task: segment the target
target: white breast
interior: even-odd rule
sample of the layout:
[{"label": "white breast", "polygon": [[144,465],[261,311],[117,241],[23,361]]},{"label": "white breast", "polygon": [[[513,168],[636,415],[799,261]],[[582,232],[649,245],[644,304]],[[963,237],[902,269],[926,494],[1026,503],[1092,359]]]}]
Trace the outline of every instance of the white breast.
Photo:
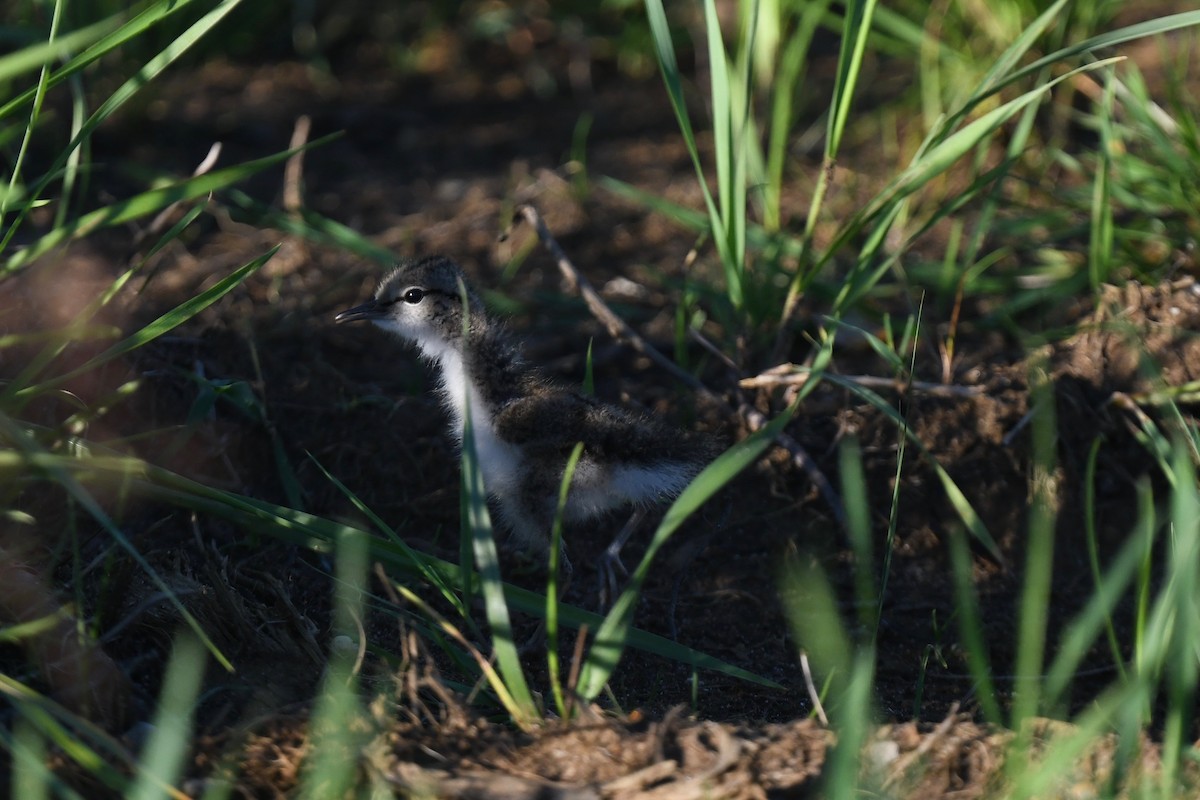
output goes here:
[{"label": "white breast", "polygon": [[467,375],[461,354],[453,348],[447,347],[436,353],[425,352],[427,356],[435,360],[440,366],[442,392],[451,415],[454,435],[462,443],[468,398],[473,426],[476,452],[487,490],[492,494],[503,495],[515,490],[520,462],[520,451],[512,444],[502,441],[496,434],[492,423],[493,409],[486,403],[478,389]]}]

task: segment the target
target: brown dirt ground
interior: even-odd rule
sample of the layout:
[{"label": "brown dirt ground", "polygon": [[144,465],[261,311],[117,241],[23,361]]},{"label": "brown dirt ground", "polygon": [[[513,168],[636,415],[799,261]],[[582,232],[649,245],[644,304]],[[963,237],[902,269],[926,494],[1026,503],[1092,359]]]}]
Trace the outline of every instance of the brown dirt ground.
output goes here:
[{"label": "brown dirt ground", "polygon": [[[307,206],[355,228],[400,256],[444,252],[461,261],[478,284],[502,294],[531,355],[565,380],[579,381],[587,343],[592,337],[598,394],[640,405],[732,441],[745,434],[744,423],[695,398],[626,347],[612,343],[578,300],[564,293],[552,261],[523,227],[501,242],[515,198],[534,203],[573,260],[598,287],[620,275],[644,286],[641,297],[608,294],[635,329],[670,353],[681,279],[695,236],[599,188],[579,196],[560,170],[581,112],[594,113],[586,168],[592,176],[611,175],[692,207],[701,205],[692,170],[656,78],[639,83],[604,74],[546,100],[528,90],[528,58],[455,71],[452,41],[445,59],[400,82],[371,58],[324,72],[293,62],[253,65],[215,61],[168,78],[142,110],[119,118],[97,136],[95,158],[178,174],[190,172],[214,140],[225,142],[224,164],[285,147],[297,116],[311,116],[314,136],[341,129],[343,137],[306,155],[303,186]],[[465,797],[757,797],[813,794],[834,735],[814,722],[776,582],[785,557],[816,563],[831,577],[850,619],[855,570],[881,567],[856,564],[830,509],[782,451],[772,450],[679,532],[650,576],[634,622],[786,686],[778,691],[689,668],[640,653],[629,653],[611,687],[628,712],[522,734],[464,711],[437,678],[446,670],[399,616],[380,609],[366,623],[373,645],[413,657],[407,671],[371,657],[364,674],[395,703],[375,707],[363,769],[394,788]],[[363,328],[335,328],[331,315],[368,295],[380,269],[347,253],[244,224],[220,196],[187,235],[150,260],[152,277],[115,301],[105,321],[128,331],[282,241],[283,249],[260,273],[192,324],[67,388],[92,408],[128,379],[141,379],[137,394],[87,426],[89,439],[116,443],[149,430],[155,435],[118,446],[214,486],[285,503],[271,443],[280,442],[302,485],[304,508],[327,518],[361,518],[305,455],[310,454],[417,548],[456,558],[459,466],[423,368],[410,351]],[[964,308],[949,391],[881,392],[902,405],[915,433],[961,487],[999,543],[1004,561],[973,549],[976,585],[998,674],[1010,673],[1030,489],[1029,376],[1038,363],[1053,380],[1058,413],[1058,520],[1050,639],[1091,592],[1081,519],[1083,475],[1091,442],[1103,435],[1096,476],[1100,544],[1106,554],[1122,542],[1133,518],[1134,483],[1155,471],[1153,461],[1129,431],[1134,417],[1110,397],[1154,388],[1143,361],[1169,386],[1200,379],[1200,293],[1190,277],[1160,286],[1112,289],[1095,319],[1068,308],[1046,323],[1083,323],[1083,333],[1028,355],[1014,338],[974,324],[983,311]],[[306,720],[329,646],[330,562],[320,555],[249,535],[213,518],[115,496],[102,498],[129,536],[238,667],[232,676],[211,668],[202,696],[188,792],[231,770],[244,796],[275,797],[295,786],[310,739]],[[894,797],[976,797],[997,781],[1008,733],[981,726],[955,623],[946,541],[962,529],[926,461],[907,449],[878,650],[876,703],[881,721],[863,764]],[[11,580],[50,585],[93,617],[103,649],[88,655],[91,678],[81,700],[53,675],[51,653],[31,667],[18,650],[4,650],[6,670],[97,718],[131,747],[154,706],[178,613],[103,534],[84,535],[73,559],[64,533],[29,542],[10,530],[0,542],[23,565]],[[133,230],[98,235],[0,285],[6,332],[63,326],[136,253]],[[839,442],[852,435],[862,445],[874,530],[883,542],[895,471],[898,432],[881,414],[846,392],[826,385],[813,394],[788,430],[836,485]],[[247,382],[267,413],[265,423],[221,402],[188,425],[198,379]],[[576,532],[569,549],[580,573],[567,599],[586,604],[605,530]],[[11,499],[49,531],[65,525],[59,493],[41,484]],[[689,355],[705,383],[730,400],[740,397],[729,370],[696,349]],[[1115,676],[1100,649],[1071,694],[1082,705]],[[844,376],[888,375],[868,349],[846,346],[835,365]],[[1112,754],[1101,748],[1063,786],[1102,785]],[[281,170],[251,179],[246,190],[266,202],[279,202]],[[939,355],[928,346],[917,352],[917,378],[939,382]],[[131,178],[113,171],[92,177],[96,192],[121,195]],[[74,409],[64,401],[30,409],[30,417],[55,424]],[[768,413],[782,407],[779,394],[749,389],[740,396]],[[563,75],[570,59],[551,48],[542,58]],[[1037,722],[1036,740],[1053,738],[1060,723]],[[9,349],[0,370],[14,375],[22,357]],[[800,363],[808,348],[799,336],[789,358]],[[532,681],[545,689],[537,658],[529,659]],[[847,157],[865,175],[873,156]],[[1154,769],[1154,747],[1146,742],[1142,767]],[[527,252],[514,275],[500,269]],[[748,360],[742,375],[770,365]],[[69,351],[75,360],[104,344]],[[626,551],[634,564],[645,539]]]}]

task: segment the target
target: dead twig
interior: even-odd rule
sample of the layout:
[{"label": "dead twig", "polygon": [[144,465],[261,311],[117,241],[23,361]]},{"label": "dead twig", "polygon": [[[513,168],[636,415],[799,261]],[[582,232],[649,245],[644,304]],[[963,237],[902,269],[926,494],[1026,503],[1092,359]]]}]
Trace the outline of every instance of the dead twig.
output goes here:
[{"label": "dead twig", "polygon": [[824,726],[828,727],[829,723],[813,678],[806,651],[801,650],[800,655],[800,659],[802,671],[806,687],[814,708],[819,720]]},{"label": "dead twig", "polygon": [[[952,385],[920,381],[907,381],[893,378],[866,375],[858,376],[839,375],[839,379],[865,388],[890,389],[902,394],[911,390],[935,396],[957,398],[983,396],[985,392],[984,387]],[[767,388],[779,386],[794,386],[799,387],[805,385],[811,376],[811,372],[806,371],[791,364],[784,364],[763,372],[756,376],[739,380],[739,386],[743,388]]]},{"label": "dead twig", "polygon": [[[580,274],[546,226],[539,213],[532,205],[524,204],[518,207],[517,214],[535,229],[540,240],[551,254],[568,285],[583,298],[590,311],[605,327],[614,339],[626,343],[661,367],[686,386],[727,412],[739,415],[751,431],[758,431],[769,423],[767,417],[747,403],[740,403],[736,409],[723,398],[653,347],[610,309],[589,281]],[[780,433],[774,440],[788,452],[796,466],[804,471],[826,502],[839,525],[845,528],[845,513],[839,497],[824,474],[800,444],[785,433]]]},{"label": "dead twig", "polygon": [[299,215],[303,202],[301,187],[302,181],[305,150],[301,149],[307,141],[311,127],[311,120],[306,114],[297,118],[289,145],[289,149],[296,151],[287,160],[284,171],[283,202],[284,210],[293,217]]},{"label": "dead twig", "polygon": [[566,696],[564,712],[567,720],[573,719],[575,707],[579,698],[577,691],[578,678],[584,661],[584,652],[589,627],[584,623],[578,630],[577,634],[565,689]]},{"label": "dead twig", "polygon": [[[132,248],[134,255],[138,252],[143,244],[152,236],[158,235],[164,231],[174,218],[175,213],[185,201],[180,200],[171,203],[160,211],[146,228],[140,231],[135,235]],[[212,170],[219,158],[222,148],[222,142],[214,142],[205,157],[192,172],[192,178],[198,177]]]}]

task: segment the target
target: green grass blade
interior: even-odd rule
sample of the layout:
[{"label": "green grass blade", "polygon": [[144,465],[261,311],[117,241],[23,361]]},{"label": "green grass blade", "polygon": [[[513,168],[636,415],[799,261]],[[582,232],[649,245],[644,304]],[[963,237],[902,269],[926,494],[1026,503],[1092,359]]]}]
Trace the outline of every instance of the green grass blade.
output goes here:
[{"label": "green grass blade", "polygon": [[581,389],[582,394],[587,397],[595,397],[593,353],[593,347],[594,339],[589,337],[588,345],[585,357],[585,369]]},{"label": "green grass blade", "polygon": [[[32,56],[23,51],[6,56],[11,62],[0,61],[0,69],[5,70],[4,79],[38,66],[61,55],[69,55],[85,43],[94,42],[83,51],[53,72],[48,84],[51,88],[81,71],[104,56],[121,48],[163,20],[194,4],[196,0],[158,0],[139,12],[127,22],[120,23],[127,13],[120,13],[82,29],[60,36],[52,49],[60,53],[48,57],[40,52]],[[36,92],[32,87],[0,106],[0,119],[6,118],[31,100]]]},{"label": "green grass blade", "polygon": [[873,544],[871,539],[870,508],[867,495],[865,474],[862,466],[861,451],[856,440],[847,437],[839,447],[839,470],[844,507],[847,515],[847,528],[856,563],[855,576],[855,600],[860,612],[860,623],[864,630],[874,631],[879,623],[876,611],[880,604],[881,598],[872,575],[874,567]]},{"label": "green grass blade", "polygon": [[[297,797],[314,800],[351,796],[358,783],[359,759],[353,755],[361,752],[370,739],[371,729],[365,722],[355,666],[356,654],[352,651],[333,648],[311,723],[312,748],[306,759],[304,774]],[[363,600],[368,568],[368,536],[360,531],[351,531],[340,537],[337,543],[336,580],[334,587],[333,633],[357,640],[362,636]]]},{"label": "green grass blade", "polygon": [[861,336],[875,354],[884,361],[889,370],[898,376],[902,376],[909,372],[909,368],[893,348],[866,329],[832,317],[826,317],[826,323],[836,330],[843,330],[852,332]]},{"label": "green grass blade", "polygon": [[639,203],[652,210],[662,214],[681,226],[699,232],[709,231],[710,227],[710,218],[703,213],[671,201],[656,194],[608,176],[601,176],[599,180],[600,185],[618,195]]},{"label": "green grass blade", "polygon": [[[89,332],[95,329],[87,327],[90,320],[116,296],[134,274],[136,268],[130,268],[116,278],[109,287],[83,309],[66,329],[53,332],[45,332],[49,339],[46,346],[35,355],[9,383],[0,394],[0,408],[6,408],[13,395],[22,388],[29,387],[38,376],[69,346],[92,336]],[[111,328],[112,336],[97,336],[94,338],[116,338],[120,333],[119,329]]]},{"label": "green grass blade", "polygon": [[513,699],[516,712],[514,722],[522,728],[530,727],[540,718],[526,681],[521,664],[501,579],[498,554],[486,501],[487,495],[477,454],[469,401],[467,397],[462,449],[462,490],[467,503],[467,521],[496,660],[506,688]]},{"label": "green grass blade", "polygon": [[973,98],[976,102],[1029,75],[1036,74],[1046,67],[1082,54],[1098,51],[1141,38],[1161,35],[1188,27],[1200,25],[1200,11],[1188,11],[1146,21],[1094,36],[1055,51],[1012,73],[1002,80],[995,81],[984,93]]},{"label": "green grass blade", "polygon": [[[870,239],[876,248],[883,243],[903,200],[949,169],[961,158],[975,151],[1003,124],[1013,116],[1029,109],[1052,87],[1079,72],[1101,68],[1116,58],[1083,66],[1036,88],[981,116],[946,138],[936,142],[932,136],[927,140],[928,148],[924,148],[905,171],[895,178],[860,211],[844,224],[823,256],[815,262],[813,269],[818,270],[837,253],[861,236],[869,221],[875,220]],[[844,308],[878,280],[885,270],[889,269],[897,254],[880,266],[868,277],[864,277],[868,261],[860,253],[852,278],[845,281],[834,304],[835,313]],[[789,298],[799,290],[802,274],[798,271],[789,288]],[[963,199],[973,195],[988,182],[978,179]],[[997,177],[1007,174],[1009,164],[1005,164],[985,177]],[[1026,124],[1031,117],[1024,117]]]},{"label": "green grass blade", "polygon": [[192,720],[195,701],[201,686],[205,665],[203,647],[187,634],[177,638],[168,664],[161,694],[155,711],[152,734],[147,742],[136,781],[127,796],[132,800],[154,800],[167,794],[166,790],[177,782],[190,749]]},{"label": "green grass blade", "polygon": [[[63,170],[52,227],[61,227],[66,221],[77,213],[74,196],[77,184],[81,178],[86,178],[85,157],[89,152],[88,142],[71,152],[67,159]],[[71,104],[70,138],[77,136],[86,122],[88,102],[82,80],[76,75],[68,81]]]},{"label": "green grass blade", "polygon": [[[722,234],[725,228],[721,211],[709,190],[682,88],[682,78],[675,55],[671,35],[662,0],[644,0],[655,53],[670,101],[694,167],[708,213],[709,229],[718,247],[723,265],[733,263],[726,249],[728,241]],[[721,70],[722,80],[728,81],[723,45],[720,49]],[[708,36],[720,38],[719,27],[710,26]],[[715,82],[718,71],[714,63],[712,70]],[[706,6],[706,19],[710,16]],[[713,0],[706,0],[710,5]]]},{"label": "green grass blade", "polygon": [[1122,393],[1114,393],[1107,402],[1108,406],[1115,408],[1130,415],[1137,426],[1131,425],[1131,432],[1135,438],[1155,460],[1162,473],[1174,488],[1177,480],[1171,464],[1171,443],[1153,419],[1137,405],[1131,397]]},{"label": "green grass blade", "polygon": [[[950,130],[976,106],[979,101],[996,91],[1009,72],[1060,18],[1068,0],[1057,0],[1053,4],[1022,30],[1021,34],[997,58],[981,80],[978,87],[971,97],[956,114],[948,119],[945,129]],[[1035,70],[1027,74],[1036,74]]]},{"label": "green grass blade", "polygon": [[764,228],[774,233],[783,227],[782,195],[785,165],[795,113],[793,109],[795,96],[805,74],[806,58],[822,17],[828,9],[831,0],[818,0],[805,4],[799,15],[799,20],[788,39],[778,68],[772,82],[767,161],[765,169]]},{"label": "green grass blade", "polygon": [[[26,798],[30,800],[50,800],[52,786],[55,792],[61,792],[63,787],[55,784],[55,777],[47,767],[47,751],[44,739],[34,726],[18,715],[11,724],[11,733],[0,731],[0,746],[9,751],[11,760],[11,771],[10,796],[14,798]],[[71,797],[78,797],[76,793],[71,793]]]},{"label": "green grass blade", "polygon": [[838,689],[844,689],[854,661],[854,648],[851,638],[839,613],[836,593],[825,573],[815,561],[789,553],[778,578],[781,600],[793,639],[802,654],[807,654],[813,667],[815,678],[830,687],[840,683]]},{"label": "green grass blade", "polygon": [[[704,9],[709,65],[714,141],[714,157],[717,169],[718,215],[711,219],[712,231],[726,278],[726,291],[733,308],[740,308],[744,300],[742,283],[745,263],[746,194],[746,161],[749,144],[742,140],[749,123],[749,101],[752,90],[749,63],[744,64],[742,86],[734,86],[734,78],[727,56],[714,0],[705,0]],[[747,27],[749,40],[745,52],[753,53],[753,37],[757,27],[758,1],[752,0],[750,12],[754,21]],[[740,109],[735,98],[735,90],[742,99]]]},{"label": "green grass blade", "polygon": [[[204,204],[197,204],[187,210],[144,254],[138,261],[138,268],[142,267],[153,256],[159,252],[171,242],[177,239],[206,209]],[[143,289],[154,274],[153,271],[143,284]]]},{"label": "green grass blade", "polygon": [[[602,187],[620,196],[641,204],[650,209],[662,214],[680,226],[701,233],[710,233],[710,220],[702,213],[673,202],[657,195],[608,176],[601,176],[599,182]],[[768,233],[762,226],[752,224],[747,226],[746,239],[748,246],[757,249],[776,248],[783,256],[796,257],[801,253],[802,247],[796,240],[789,236]]]},{"label": "green grass blade", "polygon": [[[30,466],[47,472],[66,471],[104,485],[120,484],[125,490],[148,499],[212,515],[259,534],[326,554],[334,553],[338,539],[357,528],[291,508],[207,486],[141,460],[125,456],[94,455],[85,459],[40,452],[20,454],[0,450],[0,478],[27,471]],[[773,689],[783,689],[780,684],[660,636],[632,628],[628,640],[629,647]],[[421,579],[426,569],[436,571],[444,581],[461,585],[462,573],[460,566],[393,543],[370,536],[370,555],[395,574]],[[507,584],[503,588],[506,604],[511,608],[534,617],[544,615],[545,595]],[[559,610],[561,627],[598,629],[603,620],[598,614],[564,604]],[[84,442],[79,448],[98,453],[106,451],[103,446]]]},{"label": "green grass blade", "polygon": [[[491,636],[491,640],[498,667],[504,681],[503,689],[511,699],[510,711],[518,727],[529,728],[541,718],[529,689],[522,667],[506,600],[492,524],[487,505],[487,494],[475,439],[470,398],[468,393],[464,398],[461,481],[463,503],[466,510],[464,537],[469,533]],[[463,309],[463,333],[466,338],[469,328],[469,303],[465,284],[460,279],[459,284]],[[464,573],[468,565],[464,562]]]},{"label": "green grass blade", "polygon": [[[1098,458],[1103,441],[1102,437],[1096,436],[1090,449],[1084,476],[1084,524],[1089,563],[1097,598],[1103,593],[1106,581],[1101,567],[1096,515],[1096,474]],[[1104,616],[1105,631],[1113,661],[1122,680],[1126,679],[1126,671],[1124,665],[1125,656],[1122,652],[1111,613]],[[1146,499],[1139,488],[1138,526],[1145,520],[1153,521],[1153,511],[1148,509],[1143,505]],[[1152,529],[1140,535],[1135,533],[1135,540],[1142,541],[1148,536],[1152,538],[1153,533]],[[1048,696],[1053,697],[1048,683],[1047,690]]]},{"label": "green grass blade", "polygon": [[93,780],[122,797],[129,782],[122,769],[130,767],[127,748],[112,738],[97,726],[73,714],[5,673],[0,673],[0,693],[29,728],[35,731],[50,745],[82,768]]},{"label": "green grass blade", "polygon": [[1011,728],[1020,729],[1024,722],[1034,717],[1040,710],[1049,603],[1053,574],[1056,507],[1058,489],[1055,482],[1057,429],[1056,425],[1054,385],[1040,364],[1030,370],[1031,407],[1032,464],[1027,548],[1023,583],[1020,598]]},{"label": "green grass blade", "polygon": [[729,449],[702,471],[671,505],[655,533],[641,561],[632,576],[629,583],[601,624],[580,675],[578,690],[581,697],[590,702],[600,693],[608,681],[630,639],[630,631],[634,608],[653,559],[659,549],[689,516],[761,454],[790,420],[797,407],[794,403],[768,425]]},{"label": "green grass blade", "polygon": [[[119,293],[147,259],[176,238],[204,211],[204,207],[198,205],[188,210],[147,252],[141,261],[118,276],[105,290],[78,313],[68,328],[59,332],[49,332],[44,334],[49,340],[46,347],[39,351],[0,394],[0,408],[4,407],[6,402],[17,389],[29,386],[43,372],[45,368],[69,346],[85,338],[105,338],[98,335],[100,328],[90,329],[84,326]],[[115,338],[121,332],[113,327],[103,329],[114,331],[110,338]],[[0,347],[4,346],[4,337],[0,337]]]},{"label": "green grass blade", "polygon": [[[710,91],[714,154],[717,174],[718,206],[722,216],[726,217],[732,210],[732,189],[734,177],[733,171],[735,140],[733,103],[730,70],[714,0],[704,0],[703,6],[710,79]],[[720,231],[727,247],[731,244],[722,225]]]},{"label": "green grass blade", "polygon": [[655,53],[671,104],[695,169],[711,220],[719,219],[715,203],[708,189],[699,155],[694,132],[690,120],[683,91],[681,74],[675,55],[670,30],[662,0],[644,0]]},{"label": "green grass blade", "polygon": [[293,150],[288,150],[219,170],[192,177],[170,185],[153,189],[86,214],[62,227],[51,231],[9,258],[0,269],[0,275],[20,269],[55,247],[87,235],[100,228],[123,224],[154,213],[174,203],[202,197],[245,179],[266,168],[285,161],[297,152],[324,144],[339,135],[332,134]]},{"label": "green grass blade", "polygon": [[[876,4],[875,0],[852,0],[847,5],[844,19],[834,91],[828,115],[823,163],[808,211],[804,231],[804,240],[806,244],[812,240],[829,185],[832,169],[840,150],[840,144],[850,112]],[[801,268],[791,283],[783,308],[785,319],[790,316],[801,286],[801,277],[805,272]]]},{"label": "green grass blade", "polygon": [[307,208],[299,210],[299,215],[281,211],[258,201],[236,188],[228,191],[228,199],[233,206],[244,211],[255,225],[274,228],[321,245],[342,249],[385,267],[395,266],[396,256],[392,250],[379,246],[348,226],[323,216]]},{"label": "green grass blade", "polygon": [[[1043,707],[1051,712],[1062,706],[1076,672],[1084,661],[1096,639],[1106,627],[1111,627],[1112,614],[1140,567],[1148,536],[1152,538],[1153,530],[1139,523],[1137,531],[1124,544],[1105,575],[1098,576],[1096,590],[1081,613],[1068,626],[1059,644],[1058,650],[1046,673],[1043,688]],[[1119,666],[1122,656],[1118,650],[1114,655]]]},{"label": "green grass blade", "polygon": [[851,0],[846,7],[835,84],[828,121],[825,154],[828,159],[836,159],[849,115],[871,29],[876,0]]},{"label": "green grass blade", "polygon": [[[51,181],[63,168],[72,153],[92,134],[95,129],[189,49],[235,8],[240,4],[241,0],[225,0],[209,12],[181,34],[157,55],[152,58],[133,76],[120,87],[92,114],[69,144],[58,156],[31,193],[32,197],[41,197]],[[31,208],[28,204],[9,227],[0,241],[0,250],[5,250]],[[53,238],[53,234],[43,238]],[[12,269],[11,263],[6,269]]]},{"label": "green grass blade", "polygon": [[867,213],[873,214],[895,201],[910,194],[930,181],[934,176],[942,174],[961,158],[971,152],[1001,125],[1031,104],[1041,100],[1047,92],[1059,83],[1081,73],[1098,69],[1121,60],[1115,57],[1082,66],[1068,72],[1013,99],[973,120],[926,151],[923,156],[889,184],[887,188],[874,198]]},{"label": "green grass blade", "polygon": [[839,698],[838,713],[831,719],[837,733],[837,743],[829,757],[829,764],[821,778],[827,793],[823,796],[831,798],[853,798],[885,795],[867,790],[859,785],[862,772],[862,752],[867,743],[873,722],[872,705],[875,669],[875,655],[870,647],[855,655],[846,687]]},{"label": "green grass blade", "polygon": [[172,605],[217,661],[228,671],[234,671],[232,665],[211,640],[200,625],[158,573],[72,473],[68,467],[88,464],[92,459],[66,459],[38,458],[45,453],[28,432],[4,414],[0,413],[0,433],[17,452],[0,452],[0,461],[8,461],[24,475],[32,468],[42,470],[65,490],[133,559],[155,586]]},{"label": "green grass blade", "polygon": [[1000,563],[1005,563],[1000,549],[981,518],[958,486],[911,429],[893,406],[876,393],[852,381],[846,380],[835,374],[824,372],[821,378],[844,388],[863,399],[894,423],[922,453],[935,473],[955,511],[971,533]]},{"label": "green grass blade", "polygon": [[1164,796],[1169,796],[1176,785],[1181,767],[1181,755],[1191,748],[1191,732],[1200,668],[1197,656],[1200,651],[1200,493],[1197,489],[1196,470],[1185,445],[1177,441],[1173,453],[1173,470],[1177,479],[1171,499],[1172,528],[1170,581],[1174,588],[1171,639],[1167,648],[1164,674],[1167,705],[1164,721],[1162,772],[1160,778]]},{"label": "green grass blade", "polygon": [[469,619],[468,610],[461,597],[457,594],[441,572],[431,568],[419,558],[398,533],[381,518],[341,481],[331,473],[310,453],[305,453],[328,480],[379,530],[383,532],[393,544],[405,553],[411,563],[415,565],[421,576],[437,589],[442,598],[450,604],[461,618]]},{"label": "green grass blade", "polygon": [[559,636],[559,604],[558,590],[559,564],[562,547],[563,521],[570,485],[584,448],[583,442],[578,442],[567,460],[562,479],[551,536],[545,614],[547,641],[547,664],[549,681],[555,705],[560,718],[566,719],[568,710],[562,684],[558,652]]},{"label": "green grass blade", "polygon": [[1113,107],[1116,81],[1114,68],[1106,69],[1106,78],[1100,111],[1100,142],[1092,195],[1091,220],[1088,253],[1089,276],[1093,292],[1099,292],[1102,284],[1106,282],[1113,263],[1114,217],[1111,187],[1112,158],[1114,150],[1118,147],[1113,116]]},{"label": "green grass blade", "polygon": [[169,332],[198,314],[222,298],[264,265],[279,250],[277,245],[263,255],[244,265],[203,292],[189,299],[157,319],[71,371],[55,378],[33,386],[24,386],[12,393],[15,398],[27,398],[36,396],[128,353]]},{"label": "green grass blade", "polygon": [[[1004,160],[993,170],[988,170],[979,178],[987,180],[988,186],[975,230],[968,243],[962,263],[973,265],[970,270],[978,270],[987,257],[981,259],[979,255],[988,239],[1004,198],[1002,190],[1012,170],[1027,150],[1037,116],[1038,106],[1031,105],[1026,107],[1013,126],[1006,148]],[[964,199],[975,196],[975,191],[964,192]],[[932,215],[940,219],[941,214]],[[955,212],[958,205],[954,202]],[[913,237],[921,235],[922,231]]]},{"label": "green grass blade", "polygon": [[[1146,529],[1142,539],[1146,543],[1142,553],[1142,560],[1138,570],[1133,630],[1132,662],[1132,671],[1136,674],[1146,674],[1149,670],[1149,660],[1146,648],[1147,632],[1151,601],[1151,590],[1153,578],[1153,544],[1158,520],[1153,503],[1153,492],[1147,479],[1143,479],[1137,484],[1139,507],[1138,522]],[[1148,709],[1145,716],[1149,716]]]},{"label": "green grass blade", "polygon": [[[43,65],[37,82],[29,121],[27,125],[13,166],[8,189],[0,200],[0,225],[2,225],[10,205],[17,200],[17,190],[25,157],[32,139],[36,134],[38,127],[37,123],[41,112],[47,88],[49,72],[48,66]],[[50,28],[48,36],[49,44],[53,45],[56,38],[64,4],[63,0],[56,0],[53,7]]]},{"label": "green grass blade", "polygon": [[951,576],[954,584],[956,612],[968,670],[973,679],[975,692],[985,719],[992,725],[1003,726],[1004,719],[993,680],[988,646],[981,614],[979,600],[973,581],[973,571],[968,543],[960,529],[952,529],[947,537],[951,559]]},{"label": "green grass blade", "polygon": [[[1072,720],[1073,725],[1056,733],[1049,729],[1047,740],[1037,742],[1036,760],[1033,751],[1024,748],[1029,744],[1029,736],[1017,736],[1006,750],[1005,771],[1011,781],[1010,788],[1003,796],[1009,800],[1039,800],[1050,797],[1062,797],[1063,777],[1078,773],[1078,767],[1090,749],[1094,752],[1098,741],[1110,731],[1114,719],[1124,710],[1139,703],[1146,689],[1139,681],[1111,688],[1090,704],[1084,713]],[[1109,797],[1114,795],[1099,792],[1094,796]],[[1022,733],[1031,733],[1031,726],[1026,726]],[[1146,797],[1135,792],[1130,797]]]},{"label": "green grass blade", "polygon": [[[9,81],[29,71],[43,67],[57,60],[70,57],[120,26],[125,14],[121,13],[96,22],[78,30],[51,37],[44,43],[27,47],[0,57],[0,81]],[[26,100],[31,99],[36,89],[22,95]],[[51,85],[62,80],[59,74],[60,70],[54,74],[57,79]],[[4,104],[5,109],[15,101]],[[6,114],[0,113],[0,119]]]}]

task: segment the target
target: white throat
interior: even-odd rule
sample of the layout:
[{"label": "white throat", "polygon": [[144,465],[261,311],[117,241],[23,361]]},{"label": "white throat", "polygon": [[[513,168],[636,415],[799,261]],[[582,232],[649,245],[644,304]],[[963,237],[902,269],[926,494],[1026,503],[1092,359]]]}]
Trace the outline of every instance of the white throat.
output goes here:
[{"label": "white throat", "polygon": [[493,421],[495,411],[486,400],[467,370],[461,351],[437,334],[424,322],[403,325],[391,318],[375,321],[379,326],[417,345],[423,357],[438,367],[443,403],[451,417],[452,436],[461,444],[469,401],[476,452],[487,490],[494,495],[505,496],[516,491],[521,465],[521,452],[516,446],[502,440],[496,434]]},{"label": "white throat", "polygon": [[436,350],[423,346],[422,353],[438,367],[440,376],[440,389],[444,396],[446,406],[452,417],[456,436],[461,439],[469,399],[473,423],[478,427],[482,425],[491,428],[491,410],[485,402],[478,388],[467,374],[465,364],[461,353],[452,347],[445,345]]},{"label": "white throat", "polygon": [[475,382],[468,374],[461,352],[445,342],[420,342],[423,355],[438,366],[444,403],[452,418],[452,431],[457,441],[462,442],[468,403],[472,420],[476,454],[483,475],[485,486],[490,493],[504,495],[512,490],[518,479],[521,458],[520,449],[496,436],[493,422],[494,409],[487,403]]},{"label": "white throat", "polygon": [[427,322],[410,320],[402,321],[389,317],[375,321],[378,326],[417,346],[422,356],[438,368],[441,380],[440,389],[444,396],[445,404],[452,416],[455,436],[461,441],[467,401],[469,395],[472,409],[472,417],[478,426],[480,419],[486,418],[490,427],[491,410],[487,408],[476,386],[468,378],[461,352],[443,338],[435,333]]}]

